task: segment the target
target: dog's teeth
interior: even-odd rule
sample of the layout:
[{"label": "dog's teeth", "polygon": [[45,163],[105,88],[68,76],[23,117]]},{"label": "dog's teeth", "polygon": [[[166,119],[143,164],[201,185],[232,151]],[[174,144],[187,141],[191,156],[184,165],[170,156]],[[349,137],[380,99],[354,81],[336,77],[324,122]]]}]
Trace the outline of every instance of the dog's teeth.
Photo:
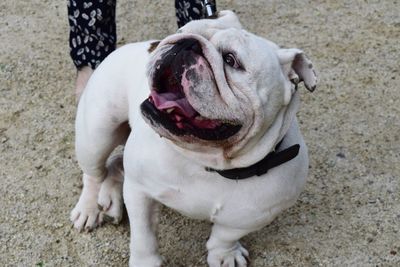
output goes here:
[{"label": "dog's teeth", "polygon": [[166,112],[168,113],[172,113],[174,109],[175,108],[169,108],[171,109],[167,109]]}]

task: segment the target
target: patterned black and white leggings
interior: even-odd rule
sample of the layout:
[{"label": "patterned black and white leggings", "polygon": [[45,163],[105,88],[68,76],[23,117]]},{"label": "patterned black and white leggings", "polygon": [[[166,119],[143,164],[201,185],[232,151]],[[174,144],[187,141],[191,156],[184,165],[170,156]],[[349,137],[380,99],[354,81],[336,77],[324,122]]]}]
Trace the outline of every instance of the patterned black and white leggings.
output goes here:
[{"label": "patterned black and white leggings", "polygon": [[[68,8],[68,16],[70,27],[70,36],[69,41],[71,58],[78,69],[85,66],[89,66],[93,69],[99,65],[107,55],[111,53],[116,47],[116,31],[115,16],[116,0],[98,0],[94,1],[72,0],[68,0],[67,4]],[[191,20],[200,19],[203,17],[201,0],[175,0],[176,15],[178,27],[181,27]]]}]

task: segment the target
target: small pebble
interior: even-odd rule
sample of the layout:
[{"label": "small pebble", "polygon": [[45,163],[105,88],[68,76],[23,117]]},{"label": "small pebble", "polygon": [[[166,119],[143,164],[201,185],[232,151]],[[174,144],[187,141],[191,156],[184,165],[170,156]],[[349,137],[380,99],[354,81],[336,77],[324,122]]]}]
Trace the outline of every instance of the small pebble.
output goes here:
[{"label": "small pebble", "polygon": [[336,154],[337,157],[345,159],[346,157],[344,153],[340,152]]}]

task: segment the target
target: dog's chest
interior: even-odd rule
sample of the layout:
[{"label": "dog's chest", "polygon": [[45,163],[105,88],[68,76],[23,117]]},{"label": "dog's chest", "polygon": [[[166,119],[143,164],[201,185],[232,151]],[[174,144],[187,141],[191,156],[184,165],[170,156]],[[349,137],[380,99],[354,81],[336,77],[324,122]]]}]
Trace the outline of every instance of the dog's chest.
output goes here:
[{"label": "dog's chest", "polygon": [[305,175],[294,160],[284,167],[279,167],[270,171],[262,177],[255,177],[238,181],[227,179],[214,172],[206,171],[205,167],[194,162],[173,149],[169,143],[145,126],[136,128],[138,133],[134,139],[130,137],[125,147],[124,164],[127,178],[142,189],[148,195],[167,206],[191,218],[208,220],[218,224],[234,225],[238,227],[257,228],[263,226],[274,218],[279,212],[292,204],[298,196],[305,181]]},{"label": "dog's chest", "polygon": [[[284,188],[282,184],[274,181],[268,186],[268,180],[274,180],[267,177],[265,181],[258,179],[243,181],[233,181],[218,176],[218,174],[210,174],[200,168],[194,167],[185,173],[185,167],[181,166],[184,172],[180,171],[173,173],[177,176],[164,177],[165,180],[154,184],[149,188],[150,192],[155,199],[167,206],[174,209],[187,216],[192,218],[208,220],[214,223],[229,225],[235,225],[235,227],[256,228],[261,227],[271,220],[284,208],[291,205],[297,194],[295,187],[288,187]],[[168,183],[163,183],[163,181],[168,181]]]},{"label": "dog's chest", "polygon": [[[289,205],[297,194],[295,188],[284,187],[284,179],[277,183],[273,178],[257,179],[248,179],[241,181],[235,181],[224,178],[218,174],[208,172],[201,166],[195,164],[184,158],[169,151],[159,151],[157,158],[153,160],[151,167],[142,168],[142,172],[132,175],[146,193],[161,203],[191,218],[207,220],[215,223],[256,229],[263,226],[272,219],[285,207]],[[139,165],[141,161],[136,161]]]},{"label": "dog's chest", "polygon": [[168,185],[163,188],[159,188],[153,197],[163,204],[172,208],[189,217],[199,219],[205,219],[214,222],[221,214],[222,209],[229,207],[229,202],[226,201],[222,195],[215,197],[215,195],[202,186],[189,187],[186,183],[174,186]]}]

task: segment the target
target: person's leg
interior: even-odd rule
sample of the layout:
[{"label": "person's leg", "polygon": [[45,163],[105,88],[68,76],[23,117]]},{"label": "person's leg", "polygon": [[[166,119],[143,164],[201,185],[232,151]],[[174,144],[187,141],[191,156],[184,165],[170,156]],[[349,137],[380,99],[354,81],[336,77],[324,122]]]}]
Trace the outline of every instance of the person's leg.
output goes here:
[{"label": "person's leg", "polygon": [[180,0],[175,0],[175,7],[176,11],[177,23],[179,28],[183,26],[187,23],[192,20],[196,20],[201,19],[203,18],[203,14],[201,0],[188,0],[190,1],[184,0],[186,1]]},{"label": "person's leg", "polygon": [[78,70],[76,84],[76,94],[78,99],[85,87],[87,82],[93,71],[104,59],[109,54],[116,48],[116,33],[115,14],[116,0],[92,1],[69,0],[67,4],[68,10],[68,16],[70,27],[69,46],[70,44],[70,55],[74,63]]},{"label": "person's leg", "polygon": [[94,71],[91,67],[87,66],[84,66],[79,69],[77,69],[77,72],[75,86],[75,93],[76,101],[78,102],[83,91],[89,79]]}]

